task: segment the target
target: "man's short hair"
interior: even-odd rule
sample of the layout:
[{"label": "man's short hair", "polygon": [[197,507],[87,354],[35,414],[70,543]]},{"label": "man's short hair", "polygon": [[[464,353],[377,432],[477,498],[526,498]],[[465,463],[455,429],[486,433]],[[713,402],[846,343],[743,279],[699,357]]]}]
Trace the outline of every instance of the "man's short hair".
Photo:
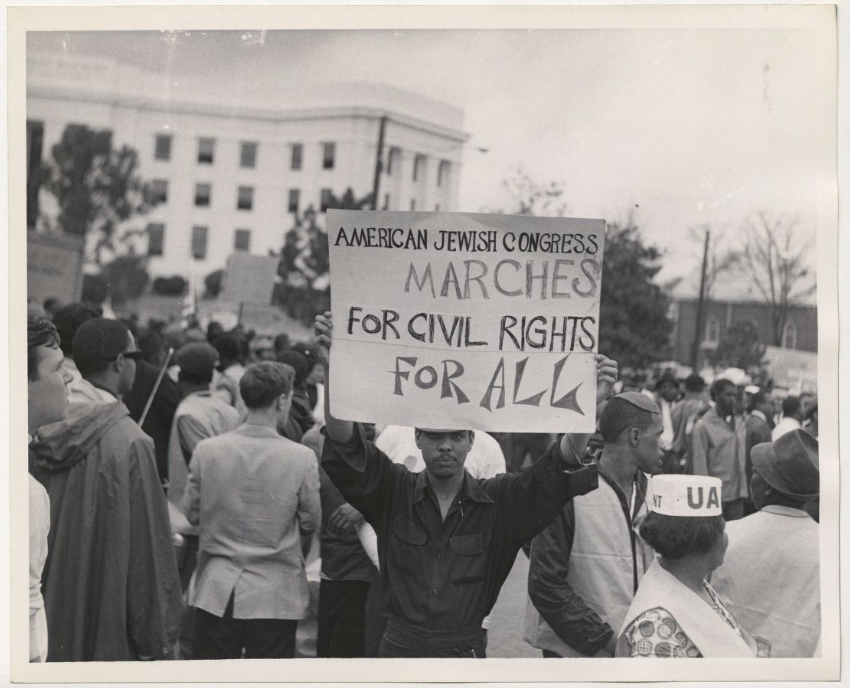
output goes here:
[{"label": "man's short hair", "polygon": [[788,417],[798,415],[802,409],[802,402],[797,396],[787,396],[782,403],[782,408],[783,416]]},{"label": "man's short hair", "polygon": [[768,400],[769,394],[766,390],[760,389],[759,391],[751,395],[748,406],[748,413],[758,409],[761,406]]},{"label": "man's short hair", "polygon": [[685,378],[684,383],[686,392],[698,393],[703,391],[706,384],[703,378],[699,375],[695,374],[691,374]]},{"label": "man's short hair", "polygon": [[695,553],[707,554],[715,548],[724,531],[725,525],[723,516],[695,517],[671,516],[650,511],[639,526],[640,536],[657,552],[666,559],[674,561]]},{"label": "man's short hair", "polygon": [[291,366],[294,371],[294,384],[295,388],[301,388],[306,382],[309,372],[307,359],[301,354],[295,351],[279,351],[276,357],[278,362]]},{"label": "man's short hair", "polygon": [[291,366],[281,363],[270,361],[263,361],[249,365],[240,379],[239,387],[242,398],[247,408],[252,409],[261,409],[269,407],[279,396],[288,394],[292,389],[295,372]]},{"label": "man's short hair", "polygon": [[615,397],[609,400],[600,418],[600,432],[605,442],[609,444],[616,443],[624,431],[630,428],[635,427],[643,431],[647,429],[651,424],[654,416],[659,415],[647,410],[643,409],[624,399]]},{"label": "man's short hair", "polygon": [[157,359],[165,352],[165,342],[161,334],[153,329],[138,337],[137,345],[144,357],[148,362],[152,362]]},{"label": "man's short hair", "polygon": [[28,379],[33,381],[38,379],[38,370],[39,356],[37,349],[42,346],[46,346],[55,347],[60,345],[60,337],[54,324],[46,318],[41,316],[28,317]]},{"label": "man's short hair", "polygon": [[215,348],[221,357],[227,358],[230,361],[239,362],[242,358],[242,354],[240,342],[237,336],[232,334],[222,334],[215,338],[212,344]]},{"label": "man's short hair", "polygon": [[85,322],[102,316],[102,309],[94,304],[87,302],[77,302],[66,305],[55,314],[53,321],[61,341],[60,346],[64,354],[72,355],[73,340],[77,331]]},{"label": "man's short hair", "polygon": [[130,333],[129,328],[120,321],[102,318],[94,318],[82,324],[74,336],[73,349],[73,357],[81,376],[85,378],[103,371],[110,363],[127,350]]},{"label": "man's short hair", "polygon": [[723,393],[723,390],[729,386],[737,388],[733,381],[721,377],[713,382],[710,388],[710,395],[712,400],[716,400],[717,396]]}]

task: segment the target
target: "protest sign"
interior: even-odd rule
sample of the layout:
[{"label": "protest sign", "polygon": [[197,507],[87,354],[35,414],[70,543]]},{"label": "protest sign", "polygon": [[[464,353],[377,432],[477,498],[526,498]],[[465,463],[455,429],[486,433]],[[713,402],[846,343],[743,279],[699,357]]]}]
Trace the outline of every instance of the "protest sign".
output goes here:
[{"label": "protest sign", "polygon": [[271,304],[277,273],[279,258],[272,256],[260,256],[243,253],[237,253],[230,256],[227,262],[221,298],[225,301],[248,303]]},{"label": "protest sign", "polygon": [[601,220],[448,213],[328,211],[333,329],[330,411],[340,419],[435,428],[538,432],[594,432],[599,313],[605,222]]},{"label": "protest sign", "polygon": [[84,242],[82,238],[72,235],[43,234],[32,231],[27,231],[27,297],[41,303],[49,298],[57,298],[64,302],[78,301],[82,295]]}]

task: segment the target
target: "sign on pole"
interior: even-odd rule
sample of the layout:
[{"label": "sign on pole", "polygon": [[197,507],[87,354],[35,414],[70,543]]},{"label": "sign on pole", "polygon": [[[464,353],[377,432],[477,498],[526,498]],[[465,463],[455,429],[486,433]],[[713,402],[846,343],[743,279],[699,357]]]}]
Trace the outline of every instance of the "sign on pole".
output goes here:
[{"label": "sign on pole", "polygon": [[599,313],[605,220],[519,217],[503,215],[329,210],[327,217],[330,257],[333,333],[330,398],[332,414],[341,419],[434,428],[538,432],[594,432]]},{"label": "sign on pole", "polygon": [[272,256],[260,256],[243,253],[238,253],[230,256],[227,262],[222,293],[222,300],[240,303],[255,303],[267,305],[271,303],[274,287],[276,281],[279,258]]},{"label": "sign on pole", "polygon": [[82,293],[84,246],[84,238],[66,234],[60,235],[38,233],[34,231],[27,231],[27,297],[41,303],[50,298],[57,298],[66,303],[80,300]]}]

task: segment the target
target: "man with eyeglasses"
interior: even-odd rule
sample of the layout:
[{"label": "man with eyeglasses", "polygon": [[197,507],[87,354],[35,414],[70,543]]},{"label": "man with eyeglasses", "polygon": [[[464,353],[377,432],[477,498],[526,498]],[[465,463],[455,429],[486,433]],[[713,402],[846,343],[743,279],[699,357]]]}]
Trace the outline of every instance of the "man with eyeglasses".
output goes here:
[{"label": "man with eyeglasses", "polygon": [[120,398],[132,388],[139,351],[128,328],[118,321],[96,318],[84,323],[75,334],[72,354],[85,384],[70,399],[67,416],[63,422],[41,428],[31,447],[35,457],[35,476],[47,490],[51,507],[49,553],[44,569],[43,584],[49,639],[48,661],[110,661],[171,658],[182,611],[181,589],[171,539],[171,529],[166,501],[157,472],[153,441],[134,423]]}]

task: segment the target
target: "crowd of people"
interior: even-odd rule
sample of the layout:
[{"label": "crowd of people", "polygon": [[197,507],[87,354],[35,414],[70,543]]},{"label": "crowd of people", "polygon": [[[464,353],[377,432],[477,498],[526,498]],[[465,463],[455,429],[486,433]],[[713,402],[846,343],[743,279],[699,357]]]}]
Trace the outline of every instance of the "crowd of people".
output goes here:
[{"label": "crowd of people", "polygon": [[[618,378],[617,362],[597,355],[597,434],[554,436],[353,423],[331,415],[329,386],[333,336],[331,314],[317,316],[313,341],[293,343],[285,333],[273,339],[218,324],[148,322],[107,318],[95,304],[50,304],[28,318],[28,405],[30,544],[30,662],[317,657],[486,657],[490,613],[518,555],[529,557],[527,611],[521,626],[526,641],[547,657],[814,657],[820,653],[817,400],[786,396],[779,409],[770,390],[719,377],[709,386],[696,374],[680,380],[668,369],[650,383]],[[309,618],[316,620],[315,646],[301,645]]]}]

